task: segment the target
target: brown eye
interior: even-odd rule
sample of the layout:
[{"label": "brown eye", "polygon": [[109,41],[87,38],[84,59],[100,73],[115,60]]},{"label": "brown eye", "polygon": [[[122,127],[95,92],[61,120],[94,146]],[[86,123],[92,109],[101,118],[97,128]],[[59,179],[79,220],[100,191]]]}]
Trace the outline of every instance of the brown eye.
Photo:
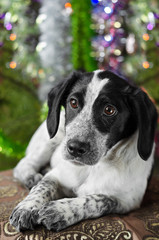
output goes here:
[{"label": "brown eye", "polygon": [[78,108],[78,101],[76,99],[72,98],[71,97],[70,102],[71,107],[75,109],[76,108]]},{"label": "brown eye", "polygon": [[116,114],[117,112],[116,108],[111,105],[107,105],[104,109],[104,111],[105,115],[110,116],[112,116]]}]

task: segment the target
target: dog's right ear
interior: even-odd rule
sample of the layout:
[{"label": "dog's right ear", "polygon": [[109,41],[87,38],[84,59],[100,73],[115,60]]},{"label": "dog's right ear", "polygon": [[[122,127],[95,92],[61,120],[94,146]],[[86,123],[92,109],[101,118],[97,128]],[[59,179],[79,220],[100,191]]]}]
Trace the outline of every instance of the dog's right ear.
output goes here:
[{"label": "dog's right ear", "polygon": [[150,156],[153,148],[154,142],[155,132],[157,124],[157,120],[158,116],[156,109],[154,105],[146,93],[144,92],[139,88],[131,87],[127,87],[127,91],[129,102],[130,108],[131,106],[131,111],[137,122],[139,135],[138,138],[137,148],[140,156],[143,160],[147,160]]},{"label": "dog's right ear", "polygon": [[80,78],[81,74],[82,73],[78,72],[75,71],[67,78],[59,82],[56,86],[52,88],[48,95],[48,106],[49,108],[47,120],[47,126],[50,137],[51,138],[53,138],[55,135],[57,131],[59,123],[60,117],[60,112],[61,106],[65,104],[65,102],[66,98],[75,82]]}]

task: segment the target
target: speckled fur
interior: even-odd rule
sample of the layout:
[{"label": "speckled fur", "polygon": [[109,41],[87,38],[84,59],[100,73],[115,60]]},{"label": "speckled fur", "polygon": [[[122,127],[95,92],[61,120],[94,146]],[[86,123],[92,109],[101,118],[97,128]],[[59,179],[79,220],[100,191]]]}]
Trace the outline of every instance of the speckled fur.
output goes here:
[{"label": "speckled fur", "polygon": [[[147,181],[151,171],[153,160],[154,147],[152,147],[152,151],[147,161],[144,161],[140,156],[138,151],[137,144],[139,137],[139,129],[137,128],[135,132],[128,137],[120,140],[111,147],[109,147],[110,131],[103,133],[96,128],[93,119],[92,109],[97,98],[103,87],[109,83],[110,79],[107,78],[102,80],[98,78],[98,73],[103,71],[95,71],[92,80],[87,82],[84,100],[84,105],[80,112],[64,127],[65,117],[65,111],[61,112],[59,128],[57,133],[54,138],[50,139],[46,126],[46,121],[42,124],[33,137],[28,147],[26,155],[19,163],[14,170],[14,176],[31,189],[29,195],[21,202],[17,206],[13,211],[10,218],[10,223],[19,231],[26,229],[33,229],[37,224],[42,224],[48,229],[59,231],[84,219],[100,217],[105,214],[114,213],[125,213],[139,207],[146,189]],[[67,149],[67,144],[70,139],[76,139],[89,142],[90,148],[88,153],[80,157],[74,157],[70,155]],[[40,173],[40,169],[50,162],[52,169],[44,176]],[[71,91],[77,90],[82,85],[77,82]]]}]

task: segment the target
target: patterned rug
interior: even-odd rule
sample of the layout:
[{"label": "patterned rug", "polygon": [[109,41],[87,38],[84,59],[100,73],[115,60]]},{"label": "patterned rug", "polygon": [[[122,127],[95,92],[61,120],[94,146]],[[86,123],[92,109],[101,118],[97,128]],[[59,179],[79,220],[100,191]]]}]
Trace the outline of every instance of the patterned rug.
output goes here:
[{"label": "patterned rug", "polygon": [[18,232],[10,225],[8,220],[11,212],[16,205],[28,194],[28,190],[12,177],[12,170],[8,171],[0,172],[0,240],[159,240],[159,177],[152,178],[149,186],[144,198],[141,208],[126,215],[110,215],[102,217],[96,219],[83,221],[58,233],[48,230],[41,226],[37,227],[34,231],[30,231]]}]

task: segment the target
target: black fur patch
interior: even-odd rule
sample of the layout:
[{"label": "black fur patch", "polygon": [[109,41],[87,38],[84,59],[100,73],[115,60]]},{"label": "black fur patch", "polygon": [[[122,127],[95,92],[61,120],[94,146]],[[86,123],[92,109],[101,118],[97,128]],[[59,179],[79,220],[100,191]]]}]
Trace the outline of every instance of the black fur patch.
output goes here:
[{"label": "black fur patch", "polygon": [[[107,71],[101,72],[97,75],[101,79],[109,78],[109,81],[101,91],[94,104],[93,109],[93,113],[94,123],[96,127],[100,132],[105,134],[109,132],[108,146],[106,147],[110,148],[116,144],[119,141],[124,138],[126,138],[130,136],[134,133],[137,128],[137,121],[135,116],[133,112],[131,111],[128,100],[128,96],[124,91],[127,86],[131,87],[126,81],[114,74],[110,72]],[[117,110],[117,114],[113,116],[106,116],[104,113],[104,107],[108,104],[110,104],[114,106]]]}]

